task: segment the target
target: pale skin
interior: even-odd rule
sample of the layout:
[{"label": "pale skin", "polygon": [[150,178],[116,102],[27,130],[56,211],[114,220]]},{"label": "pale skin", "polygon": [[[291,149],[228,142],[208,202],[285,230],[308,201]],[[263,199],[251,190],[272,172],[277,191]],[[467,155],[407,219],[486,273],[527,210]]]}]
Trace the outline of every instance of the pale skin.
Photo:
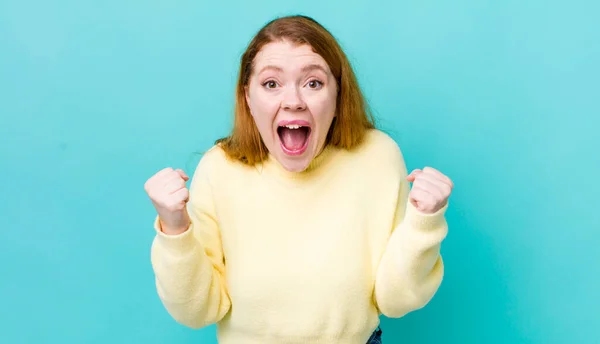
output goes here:
[{"label": "pale skin", "polygon": [[431,167],[424,167],[426,168],[414,170],[405,178],[413,184],[409,195],[409,201],[420,211],[427,214],[431,214],[436,212],[443,208],[447,203],[454,185],[451,179],[439,171]]},{"label": "pale skin", "polygon": [[174,169],[169,167],[158,172],[146,181],[145,185],[145,189],[155,208],[158,214],[162,232],[171,235],[176,235],[185,232],[190,223],[190,219],[186,207],[189,197],[189,191],[185,184],[189,180],[189,176],[181,169]]},{"label": "pale skin", "polygon": [[[306,169],[309,164],[320,152],[325,142],[328,130],[336,114],[336,106],[338,87],[334,76],[325,60],[319,55],[313,52],[309,45],[293,45],[283,40],[265,45],[256,56],[254,62],[254,70],[246,87],[246,101],[262,138],[269,151],[286,170],[300,172]],[[302,154],[288,154],[281,146],[281,141],[277,131],[279,124],[294,120],[303,122],[311,130],[306,149]]]},{"label": "pale skin", "polygon": [[[286,42],[274,42],[264,46],[254,60],[256,68],[246,88],[246,99],[262,138],[270,152],[285,169],[295,172],[303,171],[322,150],[328,130],[335,115],[336,100],[338,89],[333,76],[326,62],[308,46],[294,46]],[[145,189],[159,216],[162,231],[169,235],[179,235],[189,228],[190,220],[186,207],[190,195],[186,185],[189,178],[182,169],[165,168],[149,178],[145,184]],[[436,213],[446,205],[453,188],[453,183],[446,175],[431,167],[413,170],[406,178],[412,185],[408,200],[420,211],[426,214]],[[285,120],[301,120],[312,129],[305,151],[298,155],[291,155],[282,150],[277,132],[278,125]]]}]

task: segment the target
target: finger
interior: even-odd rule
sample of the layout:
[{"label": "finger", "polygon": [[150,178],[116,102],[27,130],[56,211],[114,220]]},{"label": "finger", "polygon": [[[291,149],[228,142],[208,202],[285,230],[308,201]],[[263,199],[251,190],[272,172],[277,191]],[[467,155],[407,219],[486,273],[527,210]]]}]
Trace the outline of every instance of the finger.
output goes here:
[{"label": "finger", "polygon": [[414,182],[415,178],[423,172],[419,169],[416,169],[412,171],[406,178],[409,182]]},{"label": "finger", "polygon": [[[419,210],[430,212],[435,211],[433,210],[439,209],[447,204],[448,198],[445,196],[441,198],[432,193],[429,189],[420,188],[418,185],[417,187],[413,187],[415,194],[418,199],[419,203]],[[413,192],[411,189],[411,193]]]},{"label": "finger", "polygon": [[185,181],[179,177],[176,179],[174,179],[165,185],[165,190],[167,194],[172,194],[177,191],[183,188],[185,188]]},{"label": "finger", "polygon": [[410,193],[411,197],[411,201],[416,208],[421,211],[427,211],[433,209],[436,204],[436,200],[435,196],[430,193],[426,190],[419,188],[413,188]]},{"label": "finger", "polygon": [[428,188],[432,188],[432,193],[438,194],[440,197],[444,197],[450,194],[452,188],[448,184],[441,180],[436,176],[430,174],[422,173],[417,179],[414,183],[415,186],[422,182],[427,182],[423,186]]},{"label": "finger", "polygon": [[188,189],[184,188],[182,188],[173,193],[173,197],[174,197],[177,199],[179,199],[184,202],[188,202],[189,200],[189,193]]},{"label": "finger", "polygon": [[176,172],[186,181],[190,180],[189,179],[188,175],[181,169],[177,169]]},{"label": "finger", "polygon": [[173,171],[173,169],[169,167],[163,169],[156,173],[147,180],[146,185],[149,186],[153,185],[160,182],[163,178]]},{"label": "finger", "polygon": [[[441,199],[444,198],[444,194],[443,196],[444,191],[442,191],[440,186],[434,182],[431,181],[423,178],[423,176],[420,176],[413,184],[413,188],[421,189],[436,197],[437,199]],[[441,183],[442,182],[437,181],[437,183]]]},{"label": "finger", "polygon": [[425,188],[420,185],[414,185],[410,192],[413,196],[418,197],[422,196],[422,200],[426,200],[436,196],[427,188]]},{"label": "finger", "polygon": [[438,170],[434,168],[430,167],[425,167],[423,170],[424,174],[435,176],[442,181],[448,185],[452,188],[453,188],[453,183],[451,179],[447,176],[442,173]]},{"label": "finger", "polygon": [[423,212],[429,212],[433,210],[437,204],[436,197],[427,191],[422,189],[418,188],[414,190],[414,194],[413,198],[415,199],[416,203],[416,208]]},{"label": "finger", "polygon": [[167,175],[172,172],[173,172],[173,168],[169,167],[168,167],[161,170],[154,175],[154,178],[159,179]]},{"label": "finger", "polygon": [[163,184],[164,185],[166,185],[176,180],[182,181],[184,184],[186,180],[181,176],[181,174],[176,171],[172,171],[170,175],[164,177]]}]

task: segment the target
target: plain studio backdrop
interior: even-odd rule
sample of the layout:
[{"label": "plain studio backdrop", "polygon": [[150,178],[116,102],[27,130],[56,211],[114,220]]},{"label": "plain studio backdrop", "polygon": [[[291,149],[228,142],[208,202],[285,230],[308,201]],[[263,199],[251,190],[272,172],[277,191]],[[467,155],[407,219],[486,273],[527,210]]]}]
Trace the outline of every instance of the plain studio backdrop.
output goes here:
[{"label": "plain studio backdrop", "polygon": [[258,1],[236,2],[168,1],[5,1],[0,1],[0,299],[0,343],[216,343],[214,326],[194,331],[177,324],[168,315],[156,295],[149,254],[155,213],[142,187],[147,178],[163,167],[174,166],[192,174],[202,152],[227,133],[232,123],[233,94],[239,58],[250,38],[262,25],[276,16],[299,13],[312,16],[334,33],[349,56],[379,123],[401,146],[409,169],[434,166],[453,178],[456,186],[447,215],[450,231],[442,249],[447,271],[440,290],[425,308],[398,319],[383,319],[384,343],[561,343],[600,343],[600,252],[599,182],[600,152],[600,33],[598,18],[600,3],[592,1],[432,1],[349,2],[345,1]]}]

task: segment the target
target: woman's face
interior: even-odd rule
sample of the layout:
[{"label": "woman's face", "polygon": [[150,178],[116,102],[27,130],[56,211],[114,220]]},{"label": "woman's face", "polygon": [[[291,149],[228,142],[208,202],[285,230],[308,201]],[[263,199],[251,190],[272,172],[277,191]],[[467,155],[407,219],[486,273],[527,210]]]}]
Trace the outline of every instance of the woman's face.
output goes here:
[{"label": "woman's face", "polygon": [[313,52],[309,45],[295,46],[285,40],[266,44],[255,57],[253,71],[246,89],[246,99],[260,134],[271,155],[288,171],[298,172],[306,169],[314,157],[318,155],[322,149],[329,129],[336,112],[337,84],[325,60],[319,55]]}]

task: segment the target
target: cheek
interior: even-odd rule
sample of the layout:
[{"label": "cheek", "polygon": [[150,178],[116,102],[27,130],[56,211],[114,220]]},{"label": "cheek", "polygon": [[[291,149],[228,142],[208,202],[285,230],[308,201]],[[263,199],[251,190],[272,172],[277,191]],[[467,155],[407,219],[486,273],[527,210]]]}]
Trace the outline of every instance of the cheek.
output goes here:
[{"label": "cheek", "polygon": [[279,108],[280,102],[275,98],[277,97],[270,96],[266,96],[257,100],[257,109],[262,113],[265,115],[270,116],[274,116],[278,110]]},{"label": "cheek", "polygon": [[277,113],[279,108],[279,104],[274,97],[266,95],[258,94],[253,95],[255,96],[250,97],[249,102],[252,114],[258,126],[262,128],[268,128],[272,127],[272,122]]},{"label": "cheek", "polygon": [[336,108],[336,95],[324,92],[313,98],[311,102],[311,111],[316,118],[320,122],[324,122],[329,121],[335,116]]}]

